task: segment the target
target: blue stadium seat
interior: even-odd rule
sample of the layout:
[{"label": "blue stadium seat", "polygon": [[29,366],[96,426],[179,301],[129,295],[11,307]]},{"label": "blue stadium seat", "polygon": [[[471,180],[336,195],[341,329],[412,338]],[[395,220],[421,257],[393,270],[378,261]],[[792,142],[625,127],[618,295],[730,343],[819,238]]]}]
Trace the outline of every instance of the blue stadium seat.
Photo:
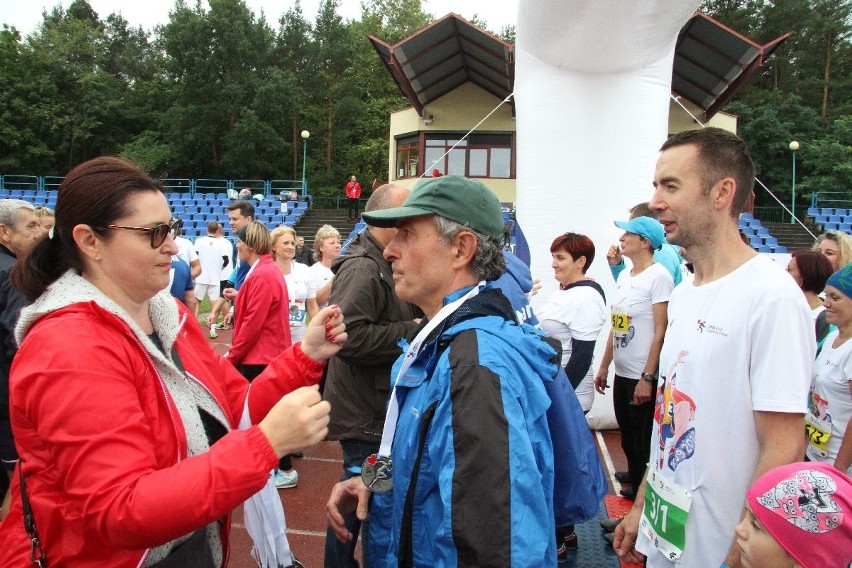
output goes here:
[{"label": "blue stadium seat", "polygon": [[756,248],[763,245],[763,239],[757,236],[752,236],[749,240],[749,245],[754,248]]},{"label": "blue stadium seat", "polygon": [[762,245],[756,248],[759,253],[768,253],[772,252],[770,247],[766,245]]},{"label": "blue stadium seat", "polygon": [[762,226],[757,228],[756,234],[759,236],[764,237],[769,236],[769,232],[768,228]]},{"label": "blue stadium seat", "polygon": [[838,223],[826,222],[823,227],[825,231],[832,230],[837,230],[838,228]]},{"label": "blue stadium seat", "polygon": [[822,214],[822,213],[818,215],[817,215],[815,219],[815,223],[819,224],[823,224],[828,223],[828,215]]},{"label": "blue stadium seat", "polygon": [[742,220],[749,221],[753,219],[753,215],[749,212],[745,212],[741,213],[740,218]]},{"label": "blue stadium seat", "polygon": [[777,246],[778,244],[777,238],[772,236],[766,236],[764,239],[764,244],[773,247]]},{"label": "blue stadium seat", "polygon": [[776,245],[778,246],[774,247],[773,252],[778,253],[787,253],[788,251],[787,247],[783,245]]}]

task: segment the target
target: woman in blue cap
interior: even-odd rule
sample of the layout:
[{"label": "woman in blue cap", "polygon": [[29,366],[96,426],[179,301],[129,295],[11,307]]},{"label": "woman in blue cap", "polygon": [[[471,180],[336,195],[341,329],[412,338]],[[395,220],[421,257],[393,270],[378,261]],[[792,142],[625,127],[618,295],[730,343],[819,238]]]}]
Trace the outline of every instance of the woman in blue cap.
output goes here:
[{"label": "woman in blue cap", "polygon": [[852,341],[848,341],[852,335],[852,264],[848,264],[828,278],[825,289],[826,321],[838,327],[826,337],[823,347],[814,365],[812,385],[808,403],[809,408],[805,425],[808,443],[806,454],[810,460],[828,462],[841,471],[852,474],[852,431],[847,427],[852,413]]},{"label": "woman in blue cap", "polygon": [[621,254],[632,262],[632,268],[621,272],[616,282],[617,289],[611,304],[612,331],[595,380],[596,391],[603,394],[608,386],[609,363],[615,362],[615,374],[613,396],[614,411],[621,433],[621,445],[627,459],[629,475],[632,489],[621,489],[621,495],[632,500],[642,480],[650,452],[650,443],[660,354],[667,322],[667,305],[674,284],[671,274],[659,263],[655,262],[653,254],[664,243],[665,235],[661,224],[653,218],[641,216],[628,221],[616,221],[615,225],[626,232],[620,237]]}]

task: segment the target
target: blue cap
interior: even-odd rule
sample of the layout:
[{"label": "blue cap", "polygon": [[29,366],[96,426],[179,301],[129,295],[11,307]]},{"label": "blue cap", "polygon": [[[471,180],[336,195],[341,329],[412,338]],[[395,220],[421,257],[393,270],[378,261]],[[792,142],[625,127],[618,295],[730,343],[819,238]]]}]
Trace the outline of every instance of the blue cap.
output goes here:
[{"label": "blue cap", "polygon": [[665,233],[663,228],[659,221],[650,217],[644,216],[627,221],[615,221],[616,226],[628,232],[636,234],[650,241],[652,249],[656,250],[660,249],[665,240]]},{"label": "blue cap", "polygon": [[833,273],[826,282],[826,286],[832,286],[848,297],[852,297],[852,263],[851,263]]}]

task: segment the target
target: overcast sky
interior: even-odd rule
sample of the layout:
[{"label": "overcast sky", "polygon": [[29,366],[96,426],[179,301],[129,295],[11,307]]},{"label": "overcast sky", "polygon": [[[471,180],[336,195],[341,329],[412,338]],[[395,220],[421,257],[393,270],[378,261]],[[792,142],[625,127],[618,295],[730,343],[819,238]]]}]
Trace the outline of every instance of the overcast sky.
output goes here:
[{"label": "overcast sky", "polygon": [[[439,18],[452,11],[468,19],[475,14],[486,21],[490,29],[495,32],[507,25],[516,23],[518,0],[422,0],[423,10]],[[87,0],[102,20],[112,12],[119,12],[133,26],[139,25],[150,31],[154,25],[167,22],[169,12],[175,4],[174,0]],[[0,22],[16,27],[24,35],[31,33],[42,20],[42,11],[60,4],[65,7],[71,4],[72,0],[0,0]],[[246,0],[247,5],[258,15],[263,11],[268,23],[276,28],[279,17],[294,4],[295,0]],[[360,0],[340,0],[338,12],[345,19],[359,19],[361,13]],[[313,22],[321,0],[302,0],[302,10],[307,20]],[[188,0],[188,5],[194,5],[194,0]]]}]

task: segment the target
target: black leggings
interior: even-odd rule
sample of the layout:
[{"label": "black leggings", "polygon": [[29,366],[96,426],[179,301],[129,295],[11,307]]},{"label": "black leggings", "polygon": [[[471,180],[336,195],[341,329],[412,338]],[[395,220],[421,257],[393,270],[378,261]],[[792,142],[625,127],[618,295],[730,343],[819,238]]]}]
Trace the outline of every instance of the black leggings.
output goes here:
[{"label": "black leggings", "polygon": [[[632,404],[634,391],[640,379],[636,380],[615,375],[613,391],[613,400],[615,416],[621,432],[621,446],[627,459],[630,478],[634,490],[638,490],[645,473],[645,469],[650,457],[650,448],[654,411],[654,394],[650,402],[640,405]],[[656,393],[656,381],[653,385],[653,393]]]}]

